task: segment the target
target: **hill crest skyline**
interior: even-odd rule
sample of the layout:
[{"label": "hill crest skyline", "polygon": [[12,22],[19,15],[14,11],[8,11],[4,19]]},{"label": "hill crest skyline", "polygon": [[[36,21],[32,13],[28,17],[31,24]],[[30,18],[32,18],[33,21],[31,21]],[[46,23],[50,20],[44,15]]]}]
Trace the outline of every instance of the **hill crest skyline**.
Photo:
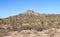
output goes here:
[{"label": "hill crest skyline", "polygon": [[12,15],[5,17],[1,17],[0,15],[0,18],[7,18],[11,16],[14,16],[22,14],[36,14],[36,15],[40,14],[44,15],[42,14],[47,15],[60,15],[60,14],[50,14],[46,13],[48,14],[44,13],[37,12],[33,10],[26,10],[25,12],[17,13],[19,14]]}]

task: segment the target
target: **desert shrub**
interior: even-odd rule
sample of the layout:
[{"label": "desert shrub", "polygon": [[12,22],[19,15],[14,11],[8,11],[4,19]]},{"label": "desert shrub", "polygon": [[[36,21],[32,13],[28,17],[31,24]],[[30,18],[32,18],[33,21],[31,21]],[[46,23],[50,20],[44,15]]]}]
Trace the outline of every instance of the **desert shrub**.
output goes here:
[{"label": "desert shrub", "polygon": [[60,26],[60,23],[56,24],[59,26]]},{"label": "desert shrub", "polygon": [[17,31],[17,27],[13,27],[12,31]]},{"label": "desert shrub", "polygon": [[31,30],[33,28],[30,26],[26,25],[24,26],[23,26],[19,29],[24,30]]},{"label": "desert shrub", "polygon": [[31,29],[34,29],[38,31],[42,31],[43,29],[44,28],[40,27],[40,25],[35,25],[31,27],[33,28]]},{"label": "desert shrub", "polygon": [[29,30],[33,29],[38,31],[42,31],[44,29],[42,28],[38,25],[30,25],[32,26],[24,25],[26,26],[21,26],[20,30],[19,28],[20,32],[22,30]]},{"label": "desert shrub", "polygon": [[0,31],[0,37],[3,37],[2,33]]},{"label": "desert shrub", "polygon": [[13,28],[9,27],[7,27],[8,32],[9,31],[13,31]]},{"label": "desert shrub", "polygon": [[3,28],[0,28],[0,31],[1,35],[5,36],[8,35],[8,30]]}]

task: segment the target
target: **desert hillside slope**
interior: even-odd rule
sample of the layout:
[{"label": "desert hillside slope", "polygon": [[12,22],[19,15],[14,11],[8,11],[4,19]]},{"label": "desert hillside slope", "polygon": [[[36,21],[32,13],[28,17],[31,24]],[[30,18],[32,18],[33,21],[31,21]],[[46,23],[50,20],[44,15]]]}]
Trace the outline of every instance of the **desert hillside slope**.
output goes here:
[{"label": "desert hillside slope", "polygon": [[47,30],[53,28],[59,29],[60,27],[60,14],[40,14],[31,10],[28,10],[24,13],[13,16],[10,16],[6,18],[0,18],[0,32],[1,36],[5,36],[9,34],[7,33],[13,31],[18,31],[19,32],[23,30],[35,30],[40,31]]},{"label": "desert hillside slope", "polygon": [[41,25],[42,28],[44,26],[45,28],[45,26],[49,28],[54,27],[57,25],[58,26],[60,26],[60,14],[40,14],[31,10],[27,10],[25,13],[19,14],[15,16],[11,16],[7,18],[6,18],[1,19],[0,17],[0,25],[3,25],[1,24],[6,25],[19,25],[17,24],[22,25],[26,24],[33,25]]}]

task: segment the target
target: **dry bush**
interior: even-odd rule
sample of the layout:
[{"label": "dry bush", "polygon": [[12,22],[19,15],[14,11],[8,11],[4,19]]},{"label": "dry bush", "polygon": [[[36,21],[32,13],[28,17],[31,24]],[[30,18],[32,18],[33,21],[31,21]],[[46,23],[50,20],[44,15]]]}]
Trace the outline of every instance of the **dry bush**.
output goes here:
[{"label": "dry bush", "polygon": [[3,37],[2,33],[0,31],[0,37]]},{"label": "dry bush", "polygon": [[43,29],[44,28],[40,27],[40,25],[33,25],[32,28],[33,29],[38,31],[42,31]]},{"label": "dry bush", "polygon": [[20,29],[23,30],[31,30],[32,28],[32,26],[24,25],[23,27],[22,25]]},{"label": "dry bush", "polygon": [[8,35],[8,30],[3,28],[0,28],[0,31],[1,35],[6,36]]}]

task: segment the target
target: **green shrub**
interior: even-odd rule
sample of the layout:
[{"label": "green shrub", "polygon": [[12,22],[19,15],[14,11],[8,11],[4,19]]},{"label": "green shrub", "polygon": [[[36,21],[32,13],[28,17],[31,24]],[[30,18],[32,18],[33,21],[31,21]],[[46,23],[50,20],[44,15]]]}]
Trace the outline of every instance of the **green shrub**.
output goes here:
[{"label": "green shrub", "polygon": [[39,26],[41,25],[35,25],[31,27],[33,28],[32,29],[39,31],[42,31],[44,29]]},{"label": "green shrub", "polygon": [[33,28],[30,26],[26,25],[24,26],[23,26],[19,29],[24,30],[31,30]]}]

